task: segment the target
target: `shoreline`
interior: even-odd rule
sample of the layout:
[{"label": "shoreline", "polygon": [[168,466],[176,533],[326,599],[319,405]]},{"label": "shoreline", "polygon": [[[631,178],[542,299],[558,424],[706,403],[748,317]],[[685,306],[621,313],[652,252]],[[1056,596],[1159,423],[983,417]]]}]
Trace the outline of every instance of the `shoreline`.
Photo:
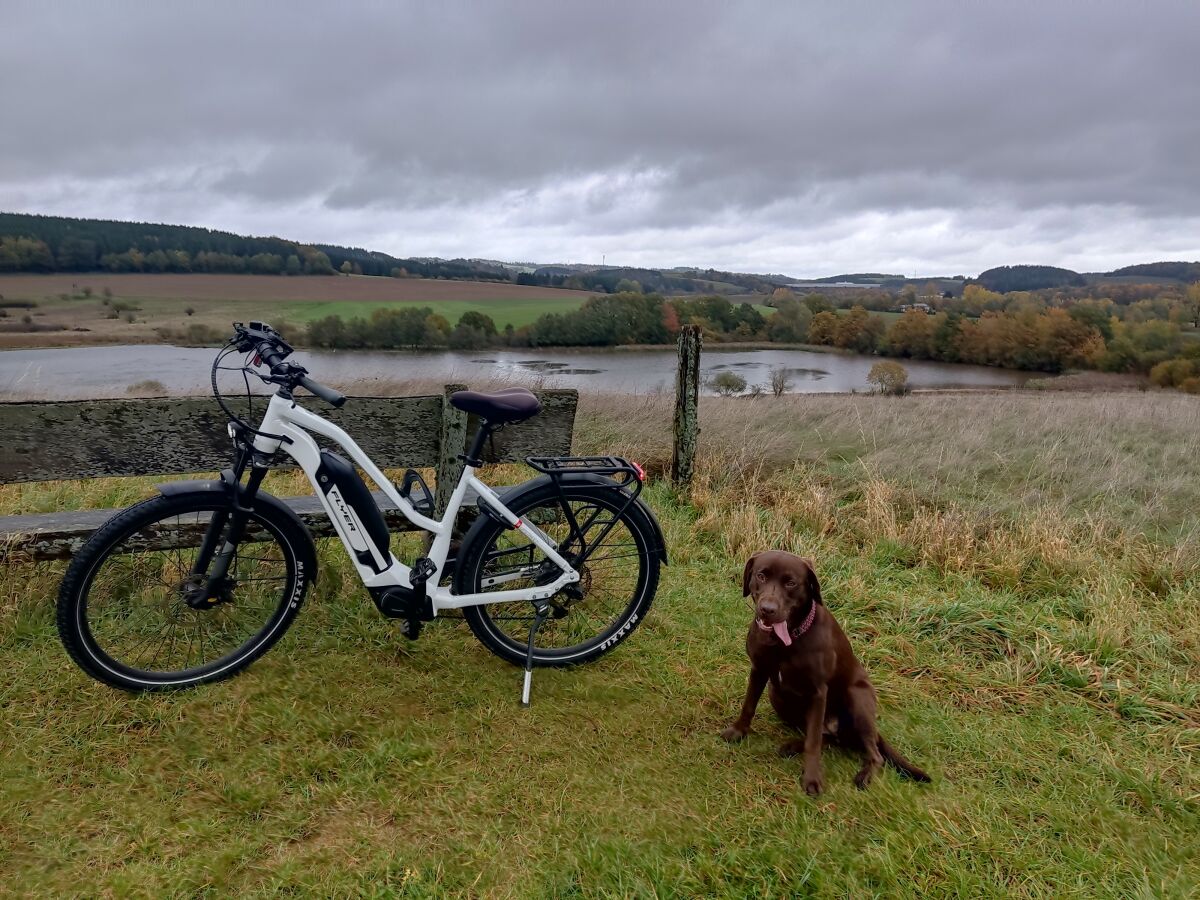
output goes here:
[{"label": "shoreline", "polygon": [[[490,346],[475,350],[451,348],[447,346],[416,349],[296,347],[302,352],[419,354],[430,353],[484,353],[498,351],[510,352],[601,353],[645,352],[650,351],[675,352],[676,344],[629,344],[625,345],[582,346],[539,345],[535,347],[523,346]],[[218,346],[210,344],[192,344],[176,341],[152,340],[140,340],[134,337],[117,340],[96,340],[73,342],[11,344],[3,339],[11,335],[59,334],[66,335],[74,332],[0,332],[0,353],[9,351],[108,348],[124,346],[159,346],[219,350]],[[817,353],[851,355],[863,355],[828,346],[799,343],[779,343],[764,341],[706,343],[703,348],[704,352],[733,352],[749,350],[799,350]]]}]

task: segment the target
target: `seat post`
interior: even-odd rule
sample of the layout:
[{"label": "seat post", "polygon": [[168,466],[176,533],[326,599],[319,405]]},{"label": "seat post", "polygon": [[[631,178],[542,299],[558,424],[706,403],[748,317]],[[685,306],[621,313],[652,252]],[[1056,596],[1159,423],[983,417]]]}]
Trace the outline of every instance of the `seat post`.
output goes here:
[{"label": "seat post", "polygon": [[484,444],[493,431],[493,425],[485,420],[481,420],[470,447],[462,458],[467,465],[476,468],[483,465],[482,455]]}]

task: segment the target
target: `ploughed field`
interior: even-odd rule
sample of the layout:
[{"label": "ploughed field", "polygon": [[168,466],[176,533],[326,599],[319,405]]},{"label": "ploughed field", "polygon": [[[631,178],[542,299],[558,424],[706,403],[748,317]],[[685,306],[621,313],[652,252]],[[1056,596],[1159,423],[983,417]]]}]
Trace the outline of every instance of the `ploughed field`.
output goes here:
[{"label": "ploughed field", "polygon": [[[518,707],[520,673],[482,649],[460,622],[435,623],[412,645],[374,611],[337,546],[322,546],[320,582],[283,641],[239,678],[186,693],[130,697],[91,682],[73,667],[54,636],[53,597],[62,566],[4,560],[0,572],[0,873],[12,894],[430,896],[1196,896],[1200,883],[1200,555],[1200,399],[1182,394],[1008,392],[1001,394],[790,397],[754,400],[702,399],[699,474],[687,496],[656,479],[645,494],[661,520],[672,559],[644,625],[612,654],[585,668],[537,671],[530,711]],[[747,677],[743,643],[750,617],[739,584],[746,555],[767,546],[812,556],[828,603],[880,691],[880,730],[936,781],[916,786],[886,770],[865,793],[852,786],[858,759],[827,749],[825,795],[805,797],[798,760],[778,758],[774,748],[790,736],[764,701],[748,740],[730,747],[717,736],[738,710]],[[575,450],[626,453],[660,473],[669,457],[670,397],[583,397]],[[0,513],[123,504],[152,493],[151,479],[0,487]],[[272,491],[299,493],[295,475],[272,473]],[[519,466],[486,473],[502,485],[528,476]]]},{"label": "ploughed field", "polygon": [[[454,324],[464,312],[474,310],[491,315],[498,327],[527,325],[544,313],[569,311],[579,307],[590,294],[586,292],[496,283],[358,276],[274,276],[203,274],[124,274],[80,273],[72,274],[0,276],[0,309],[8,314],[0,319],[0,348],[161,341],[160,328],[179,333],[196,323],[225,331],[234,320],[263,319],[278,327],[280,323],[298,325],[329,315],[368,317],[380,307],[429,306]],[[31,308],[17,303],[35,303]]]}]

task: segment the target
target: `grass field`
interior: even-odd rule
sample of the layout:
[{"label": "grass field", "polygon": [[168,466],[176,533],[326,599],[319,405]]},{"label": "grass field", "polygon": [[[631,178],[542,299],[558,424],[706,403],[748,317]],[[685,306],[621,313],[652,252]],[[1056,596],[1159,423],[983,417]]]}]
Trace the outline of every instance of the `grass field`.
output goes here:
[{"label": "grass field", "polygon": [[[330,314],[367,317],[380,307],[429,306],[455,324],[463,312],[474,310],[490,314],[499,327],[527,325],[544,313],[577,309],[590,293],[510,284],[355,276],[299,277],[232,275],[123,275],[84,273],[72,275],[0,275],[0,294],[6,302],[33,302],[34,308],[10,307],[6,318],[0,319],[0,348],[123,342],[159,341],[158,329],[180,330],[195,322],[224,330],[235,320],[263,319],[277,326],[282,322],[300,325]],[[5,330],[17,327],[23,315],[29,315],[34,326],[59,329],[22,333]],[[122,312],[115,318],[109,318],[113,307],[103,303],[106,288]],[[82,297],[85,287],[92,290],[91,298]]]},{"label": "grass field", "polygon": [[[899,397],[811,397],[703,401],[700,474],[689,498],[656,481],[647,493],[663,524],[672,559],[647,622],[613,654],[585,669],[537,672],[532,710],[518,708],[519,671],[488,655],[461,624],[440,623],[411,645],[372,610],[335,548],[322,548],[322,579],[287,638],[240,678],[183,694],[132,698],[87,681],[56,644],[51,601],[61,567],[8,561],[0,573],[0,645],[8,675],[0,684],[0,892],[17,895],[628,896],[865,896],[1188,897],[1200,892],[1200,560],[1195,512],[1200,501],[1200,404],[1189,395],[1007,393]],[[770,545],[814,556],[826,596],[880,690],[882,732],[936,779],[926,788],[885,773],[864,793],[851,785],[857,759],[826,751],[826,794],[813,801],[799,786],[799,764],[774,753],[787,734],[765,703],[748,741],[729,747],[716,736],[738,709],[747,669],[742,645],[749,615],[739,590],[746,553]],[[661,470],[667,458],[668,400],[585,398],[576,450],[627,452]],[[152,490],[143,480],[0,487],[0,513],[127,502]],[[296,492],[294,475],[273,476],[278,493]],[[511,467],[491,474],[501,483],[524,476]]]}]

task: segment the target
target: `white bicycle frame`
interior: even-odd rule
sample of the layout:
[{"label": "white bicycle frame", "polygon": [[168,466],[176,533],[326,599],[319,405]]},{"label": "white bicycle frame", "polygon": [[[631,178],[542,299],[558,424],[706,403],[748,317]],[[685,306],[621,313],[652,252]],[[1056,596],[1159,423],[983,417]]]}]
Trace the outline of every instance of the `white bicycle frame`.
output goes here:
[{"label": "white bicycle frame", "polygon": [[[411,570],[389,551],[387,560],[380,558],[380,552],[367,535],[352,507],[342,501],[336,487],[327,493],[318,482],[318,469],[321,463],[320,449],[308,431],[338,444],[412,524],[435,536],[427,557],[436,568],[424,584],[435,616],[439,611],[493,603],[531,601],[549,598],[567,585],[580,580],[579,573],[557,552],[557,548],[535,524],[522,521],[503,504],[498,494],[477,478],[471,464],[466,464],[440,522],[420,514],[344,430],[320,416],[298,405],[294,399],[275,393],[257,430],[267,434],[284,436],[288,441],[256,435],[252,446],[261,453],[272,454],[281,450],[292,458],[306,474],[366,588],[399,587],[412,590]],[[519,530],[562,571],[555,581],[531,588],[457,595],[439,584],[448,557],[453,526],[469,489],[473,491],[514,528]],[[360,562],[357,555],[365,550],[371,554],[382,570],[378,572]],[[510,579],[502,576],[491,583]]]}]

